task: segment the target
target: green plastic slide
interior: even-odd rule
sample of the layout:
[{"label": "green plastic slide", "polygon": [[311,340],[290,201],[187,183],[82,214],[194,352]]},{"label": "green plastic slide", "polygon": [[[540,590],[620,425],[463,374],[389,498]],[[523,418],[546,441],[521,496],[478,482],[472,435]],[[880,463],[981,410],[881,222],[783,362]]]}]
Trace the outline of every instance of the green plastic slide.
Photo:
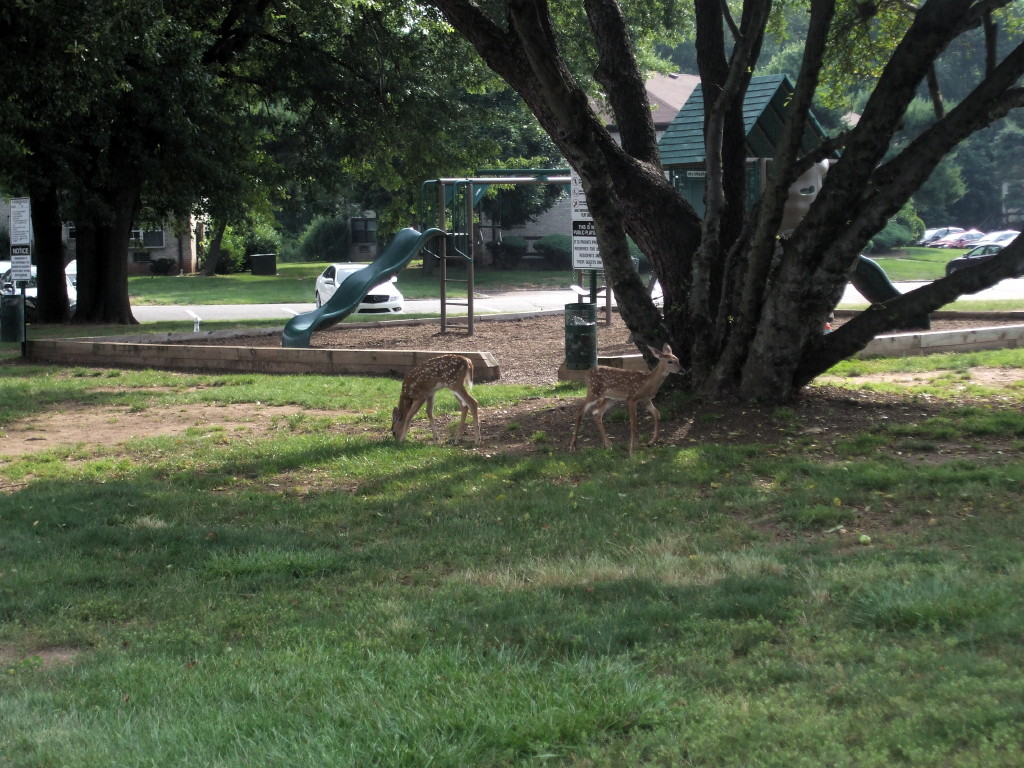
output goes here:
[{"label": "green plastic slide", "polygon": [[405,228],[398,233],[374,262],[345,279],[331,298],[325,304],[310,312],[300,314],[288,321],[282,333],[282,347],[307,348],[313,332],[339,322],[356,310],[369,291],[374,287],[389,280],[406,266],[429,240],[445,234],[443,230],[435,228],[429,229],[422,233],[412,228]]}]

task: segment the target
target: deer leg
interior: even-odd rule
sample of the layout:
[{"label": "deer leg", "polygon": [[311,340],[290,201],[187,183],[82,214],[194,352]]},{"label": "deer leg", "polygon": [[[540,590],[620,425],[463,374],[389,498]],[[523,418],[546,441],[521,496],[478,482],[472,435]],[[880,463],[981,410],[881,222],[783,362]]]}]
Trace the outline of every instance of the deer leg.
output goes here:
[{"label": "deer leg", "polygon": [[428,419],[435,442],[440,442],[433,416],[434,393],[429,394],[425,400]]},{"label": "deer leg", "polygon": [[637,424],[637,401],[633,399],[628,399],[627,404],[630,422],[630,431],[629,456],[632,457],[634,453],[634,448],[638,429]]},{"label": "deer leg", "polygon": [[480,432],[479,423],[477,415],[477,401],[465,391],[461,392],[452,390],[460,404],[461,410],[461,416],[457,440],[461,441],[464,431],[468,411],[472,412],[477,434],[476,442],[479,442]]},{"label": "deer leg", "polygon": [[654,421],[654,428],[653,435],[648,445],[653,446],[657,441],[659,433],[660,413],[658,409],[654,406],[652,400],[647,400],[647,410],[651,415]]},{"label": "deer leg", "polygon": [[467,394],[469,412],[472,414],[475,434],[474,444],[478,445],[481,440],[481,426],[478,414],[478,401]]},{"label": "deer leg", "polygon": [[609,408],[613,405],[613,401],[606,398],[601,398],[598,402],[594,415],[596,423],[604,444],[607,449],[611,449],[611,444],[603,424],[603,417]]},{"label": "deer leg", "polygon": [[569,446],[569,451],[571,452],[575,450],[577,445],[577,440],[582,420],[585,414],[595,405],[596,401],[590,400],[585,400],[578,410],[573,433]]},{"label": "deer leg", "polygon": [[425,402],[421,399],[417,399],[412,401],[407,411],[401,418],[397,432],[395,436],[397,442],[402,442],[405,438],[410,427],[414,417]]}]

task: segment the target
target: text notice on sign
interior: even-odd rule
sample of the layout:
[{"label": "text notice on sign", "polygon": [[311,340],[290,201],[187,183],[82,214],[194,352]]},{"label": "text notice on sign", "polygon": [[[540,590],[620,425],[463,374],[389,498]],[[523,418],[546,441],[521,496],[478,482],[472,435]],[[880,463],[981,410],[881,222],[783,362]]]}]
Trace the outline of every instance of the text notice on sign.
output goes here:
[{"label": "text notice on sign", "polygon": [[573,269],[592,270],[599,270],[603,269],[593,221],[575,221],[571,224],[573,228],[572,245],[572,251]]}]

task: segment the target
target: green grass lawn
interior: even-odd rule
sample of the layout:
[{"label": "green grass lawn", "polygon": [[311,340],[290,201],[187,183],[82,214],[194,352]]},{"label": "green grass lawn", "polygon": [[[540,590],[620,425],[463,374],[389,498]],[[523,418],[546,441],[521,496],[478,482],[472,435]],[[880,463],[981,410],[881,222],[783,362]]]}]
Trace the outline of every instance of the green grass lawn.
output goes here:
[{"label": "green grass lawn", "polygon": [[872,255],[868,256],[880,265],[893,282],[910,281],[931,281],[944,276],[947,262],[964,254],[969,249],[945,249],[913,247],[903,249],[891,255]]},{"label": "green grass lawn", "polygon": [[[256,276],[246,273],[208,277],[200,275],[174,276],[142,276],[129,278],[129,295],[134,305],[313,303],[316,278],[328,264],[324,263],[278,263],[275,276]],[[476,285],[482,290],[509,290],[531,288],[566,288],[573,282],[572,271],[520,270],[516,271],[477,269],[474,275]],[[399,288],[408,299],[436,298],[439,294],[438,275],[423,276],[421,262],[415,259],[399,276]],[[457,286],[452,286],[452,295],[460,295]]]},{"label": "green grass lawn", "polygon": [[[184,414],[213,405],[212,419],[176,435],[131,438],[116,446],[79,445],[0,460],[0,765],[43,766],[451,766],[1020,766],[1024,760],[1024,458],[1024,388],[1010,386],[990,393],[1000,410],[943,400],[953,389],[921,387],[909,394],[939,404],[934,418],[898,427],[881,419],[868,431],[827,435],[794,421],[773,444],[664,445],[625,459],[624,447],[568,453],[538,436],[533,453],[487,453],[427,443],[423,433],[399,447],[385,438],[399,381],[348,377],[185,374],[43,367],[0,363],[0,431],[17,420],[52,413]],[[581,389],[477,386],[483,416],[535,395],[576,398]],[[1007,350],[914,363],[954,372],[967,365],[1024,366],[1024,351]],[[216,411],[227,408],[299,407],[258,430],[244,420],[218,426]],[[856,369],[838,369],[852,387],[885,362],[856,361]],[[662,412],[673,420],[686,405],[668,403]],[[442,394],[437,408],[450,412],[454,400]]]}]

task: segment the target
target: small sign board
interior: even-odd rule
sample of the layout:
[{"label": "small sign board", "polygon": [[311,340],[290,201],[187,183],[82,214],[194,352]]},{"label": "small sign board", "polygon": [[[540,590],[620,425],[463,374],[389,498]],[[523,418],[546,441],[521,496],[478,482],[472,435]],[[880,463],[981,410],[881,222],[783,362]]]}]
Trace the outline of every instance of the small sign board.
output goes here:
[{"label": "small sign board", "polygon": [[23,245],[27,246],[31,244],[31,210],[29,198],[12,198],[10,202],[10,245]]},{"label": "small sign board", "polygon": [[602,270],[603,266],[597,240],[595,226],[587,204],[581,180],[578,174],[574,170],[571,175],[572,227],[572,265],[574,270]]},{"label": "small sign board", "polygon": [[573,221],[572,246],[572,255],[573,269],[584,270],[602,270],[603,267],[593,221]]},{"label": "small sign board", "polygon": [[31,250],[29,245],[11,245],[11,279],[16,282],[23,281],[29,281],[31,278]]},{"label": "small sign board", "polygon": [[572,219],[574,222],[580,220],[588,221],[592,220],[589,210],[580,176],[573,170],[570,177],[571,185]]}]

